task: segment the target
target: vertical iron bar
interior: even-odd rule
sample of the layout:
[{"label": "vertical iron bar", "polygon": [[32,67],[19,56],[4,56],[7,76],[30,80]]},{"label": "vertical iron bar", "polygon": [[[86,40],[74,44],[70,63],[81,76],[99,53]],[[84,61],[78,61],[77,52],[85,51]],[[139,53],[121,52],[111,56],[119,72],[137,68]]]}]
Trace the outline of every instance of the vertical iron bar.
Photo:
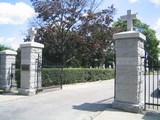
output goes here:
[{"label": "vertical iron bar", "polygon": [[39,58],[40,60],[39,55],[38,53],[37,65],[37,93],[38,91],[38,82],[39,84],[38,79],[39,81],[38,77],[40,76],[38,74],[39,70],[38,72],[39,67],[38,69],[39,65]]},{"label": "vertical iron bar", "polygon": [[[148,102],[150,103],[150,85],[152,85],[150,83],[151,78],[150,78],[151,76],[150,76],[151,70],[150,70],[151,69],[150,66],[148,65],[148,68],[149,68],[149,81],[148,81]],[[149,108],[150,108],[150,105],[149,105]],[[149,63],[148,63],[149,64]]]},{"label": "vertical iron bar", "polygon": [[11,84],[10,88],[14,87],[13,86],[13,76],[12,78],[13,74],[13,62],[11,65],[11,72],[10,76]]},{"label": "vertical iron bar", "polygon": [[13,62],[11,65],[11,69],[10,80],[11,84],[10,88],[15,87],[17,87],[15,80],[15,76],[14,78],[15,74],[15,68],[16,70],[15,65]]},{"label": "vertical iron bar", "polygon": [[116,49],[115,51],[115,56],[114,54],[115,60],[114,59],[115,63],[115,67],[114,80],[115,78],[114,83],[114,100],[115,102],[116,90]]},{"label": "vertical iron bar", "polygon": [[157,86],[157,90],[156,88],[157,92],[156,95],[157,93],[157,111],[159,107],[158,106],[158,100],[159,102],[158,97],[159,97],[158,92],[159,92],[158,89],[159,75],[159,67],[158,58],[157,61],[157,84],[156,82]]},{"label": "vertical iron bar", "polygon": [[155,82],[154,79],[155,81],[154,76],[155,72],[154,74],[154,69],[155,65],[154,67],[154,61],[152,61],[153,69],[153,83],[152,81],[153,85],[152,88],[153,86],[152,91],[153,98],[152,96],[153,106],[153,110],[154,108],[154,96],[155,98],[154,91],[154,86]]},{"label": "vertical iron bar", "polygon": [[144,108],[146,111],[146,71],[147,73],[146,66],[146,51],[145,51],[144,64],[144,102],[145,106],[144,104]]}]

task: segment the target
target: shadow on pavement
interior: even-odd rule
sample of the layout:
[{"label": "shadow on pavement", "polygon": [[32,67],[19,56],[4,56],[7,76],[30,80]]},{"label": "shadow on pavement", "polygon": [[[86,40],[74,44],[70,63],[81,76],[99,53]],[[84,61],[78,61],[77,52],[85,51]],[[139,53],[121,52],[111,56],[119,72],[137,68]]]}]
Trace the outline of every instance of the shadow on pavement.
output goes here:
[{"label": "shadow on pavement", "polygon": [[13,96],[18,95],[18,91],[16,90],[12,90],[8,92],[4,92],[3,90],[0,90],[0,95],[8,96],[7,95],[9,96]]},{"label": "shadow on pavement", "polygon": [[158,98],[160,98],[160,90],[158,89],[156,89],[156,90],[152,92],[151,97]]},{"label": "shadow on pavement", "polygon": [[[80,105],[74,105],[72,106],[74,110],[75,109],[85,111],[95,112],[102,111],[103,111],[107,108],[112,108],[112,103],[113,97],[111,98],[106,99],[93,103],[84,103]],[[105,102],[107,103],[102,103]]]},{"label": "shadow on pavement", "polygon": [[81,110],[86,111],[96,112],[99,111],[103,111],[107,108],[111,108],[112,104],[103,104],[89,103],[84,103],[84,104],[77,106],[73,106],[73,109]]},{"label": "shadow on pavement", "polygon": [[0,93],[0,95],[7,96],[18,96],[18,93],[16,92],[3,92],[5,93]]},{"label": "shadow on pavement", "polygon": [[147,120],[160,120],[160,112],[149,111],[145,113],[144,114],[144,115],[142,119]]}]

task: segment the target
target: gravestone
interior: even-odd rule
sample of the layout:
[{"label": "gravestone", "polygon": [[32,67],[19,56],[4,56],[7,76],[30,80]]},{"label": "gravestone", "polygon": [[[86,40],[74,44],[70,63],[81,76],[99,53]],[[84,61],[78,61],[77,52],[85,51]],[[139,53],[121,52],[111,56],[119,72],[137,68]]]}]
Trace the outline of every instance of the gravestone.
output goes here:
[{"label": "gravestone", "polygon": [[135,19],[136,15],[134,14],[132,17],[130,9],[127,13],[127,16],[125,16],[121,17],[126,19],[124,20],[127,20],[127,28],[129,31],[114,34],[113,37],[115,39],[116,59],[116,69],[115,88],[115,98],[112,107],[126,111],[139,113],[143,110],[144,106],[144,98],[143,83],[144,79],[143,75],[144,69],[143,64],[144,62],[142,58],[143,57],[145,56],[144,46],[144,42],[146,38],[144,35],[136,31],[132,31],[133,29],[133,20],[131,19]]},{"label": "gravestone", "polygon": [[31,28],[29,34],[30,38],[30,42],[27,42],[20,45],[21,53],[21,82],[20,89],[18,91],[19,94],[26,95],[32,95],[36,94],[37,90],[40,89],[41,89],[41,85],[42,83],[40,75],[41,75],[41,71],[38,70],[38,62],[41,61],[42,61],[42,50],[44,47],[44,45],[39,43],[34,42],[35,35],[36,33],[35,29]]},{"label": "gravestone", "polygon": [[11,85],[12,85],[11,76],[12,68],[12,64],[15,64],[15,60],[16,58],[17,52],[10,50],[3,50],[5,51],[0,51],[0,89],[1,89],[7,92],[10,91]]}]

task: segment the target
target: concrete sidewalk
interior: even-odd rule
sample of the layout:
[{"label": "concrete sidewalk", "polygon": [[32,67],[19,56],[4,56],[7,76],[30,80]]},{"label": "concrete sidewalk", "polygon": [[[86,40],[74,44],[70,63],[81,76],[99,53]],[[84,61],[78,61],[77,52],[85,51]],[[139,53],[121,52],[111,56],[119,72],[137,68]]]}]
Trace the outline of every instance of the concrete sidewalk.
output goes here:
[{"label": "concrete sidewalk", "polygon": [[3,91],[0,91],[0,103],[3,102],[11,101],[19,99],[26,97],[28,96],[18,95],[18,91],[14,90],[14,91],[7,93],[3,93]]},{"label": "concrete sidewalk", "polygon": [[160,120],[160,113],[154,112],[147,112],[143,114],[139,114],[126,112],[114,109],[109,108],[105,110],[94,119],[95,120]]}]

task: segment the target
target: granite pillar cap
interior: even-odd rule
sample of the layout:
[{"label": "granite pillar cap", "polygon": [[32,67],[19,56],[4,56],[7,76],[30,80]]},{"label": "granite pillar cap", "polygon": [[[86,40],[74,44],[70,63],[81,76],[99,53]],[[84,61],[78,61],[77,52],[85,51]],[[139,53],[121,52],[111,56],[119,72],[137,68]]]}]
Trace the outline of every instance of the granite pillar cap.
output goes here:
[{"label": "granite pillar cap", "polygon": [[3,55],[17,55],[17,52],[12,50],[2,50],[4,51],[0,51],[0,54]]},{"label": "granite pillar cap", "polygon": [[137,31],[125,31],[127,32],[123,32],[117,33],[113,35],[113,39],[117,40],[120,39],[125,39],[134,38],[138,38],[144,41],[146,40],[146,36],[145,36],[141,33]]},{"label": "granite pillar cap", "polygon": [[40,43],[34,42],[25,42],[27,43],[20,44],[20,48],[29,47],[44,48],[44,45]]}]

